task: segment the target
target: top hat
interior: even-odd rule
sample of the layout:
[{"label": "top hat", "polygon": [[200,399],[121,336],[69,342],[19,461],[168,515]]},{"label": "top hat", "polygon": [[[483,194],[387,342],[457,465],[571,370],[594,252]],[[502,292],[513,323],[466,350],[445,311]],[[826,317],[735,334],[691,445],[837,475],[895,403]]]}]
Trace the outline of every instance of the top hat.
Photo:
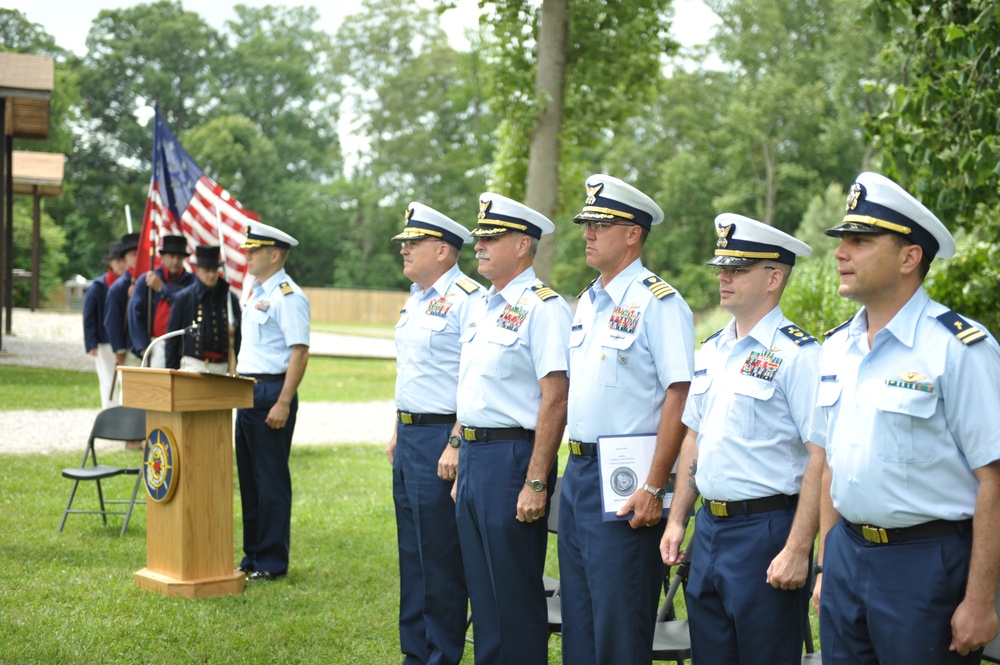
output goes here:
[{"label": "top hat", "polygon": [[771,260],[789,265],[794,265],[796,256],[807,256],[811,254],[811,248],[805,243],[776,228],[762,222],[738,214],[724,213],[716,217],[714,223],[718,238],[714,257],[705,264],[707,265],[740,267],[754,264],[764,260]]},{"label": "top hat", "polygon": [[272,247],[282,249],[290,249],[290,247],[298,245],[298,241],[288,234],[274,227],[255,221],[249,222],[247,236],[245,242],[239,247],[242,249],[255,249],[263,247]]},{"label": "top hat", "polygon": [[925,255],[932,259],[936,256],[949,258],[955,255],[956,247],[954,239],[946,227],[933,213],[897,184],[884,176],[870,172],[862,172],[849,190],[846,206],[846,214],[841,224],[824,232],[829,236],[840,237],[845,233],[897,233],[923,248]]},{"label": "top hat", "polygon": [[506,197],[496,194],[487,192],[480,195],[479,203],[480,209],[477,228],[471,231],[471,235],[477,237],[491,237],[505,234],[511,231],[518,231],[537,239],[554,231],[554,225],[547,217],[523,204]]},{"label": "top hat", "polygon": [[121,257],[123,258],[126,253],[130,251],[135,251],[138,249],[140,234],[138,233],[127,233],[121,237],[120,241],[121,245]]},{"label": "top hat", "polygon": [[592,221],[606,221],[619,220],[634,223],[648,230],[653,225],[658,224],[665,218],[662,210],[651,198],[634,187],[617,178],[603,174],[589,176],[585,182],[586,194],[585,205],[573,221],[580,224]]},{"label": "top hat", "polygon": [[119,259],[123,258],[122,245],[120,241],[116,240],[108,243],[107,251],[101,259],[102,262],[107,263],[114,259]]},{"label": "top hat", "polygon": [[220,247],[216,245],[200,245],[195,247],[195,259],[191,262],[193,266],[198,267],[211,269],[221,267],[223,263],[220,258]]},{"label": "top hat", "polygon": [[184,236],[176,235],[167,235],[162,237],[162,245],[159,254],[171,254],[187,256],[191,253],[187,250],[187,240]]},{"label": "top hat", "polygon": [[455,247],[460,250],[465,242],[470,242],[472,238],[468,230],[458,223],[445,215],[429,207],[418,202],[410,202],[405,215],[405,225],[403,231],[392,238],[393,242],[430,237],[435,237]]}]

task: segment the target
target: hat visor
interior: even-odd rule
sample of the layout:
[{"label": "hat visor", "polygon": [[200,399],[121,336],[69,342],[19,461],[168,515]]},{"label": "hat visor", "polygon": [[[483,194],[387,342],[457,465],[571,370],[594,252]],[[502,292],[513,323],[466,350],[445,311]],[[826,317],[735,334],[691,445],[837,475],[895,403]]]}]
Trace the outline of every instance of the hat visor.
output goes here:
[{"label": "hat visor", "polygon": [[833,237],[840,237],[845,233],[876,234],[892,233],[887,229],[872,225],[853,222],[845,222],[837,226],[824,231],[825,235]]},{"label": "hat visor", "polygon": [[491,226],[487,227],[478,227],[470,231],[470,234],[474,237],[494,237],[506,234],[516,230],[514,229],[498,226]]},{"label": "hat visor", "polygon": [[592,211],[582,211],[573,218],[573,223],[581,224],[590,221],[610,221],[614,220],[631,221],[611,214]]},{"label": "hat visor", "polygon": [[715,256],[704,264],[706,265],[728,267],[738,267],[754,265],[764,260],[764,259],[738,257],[730,256]]},{"label": "hat visor", "polygon": [[406,229],[402,232],[392,237],[391,240],[400,242],[411,239],[417,239],[435,237],[435,236],[420,229],[411,227]]}]

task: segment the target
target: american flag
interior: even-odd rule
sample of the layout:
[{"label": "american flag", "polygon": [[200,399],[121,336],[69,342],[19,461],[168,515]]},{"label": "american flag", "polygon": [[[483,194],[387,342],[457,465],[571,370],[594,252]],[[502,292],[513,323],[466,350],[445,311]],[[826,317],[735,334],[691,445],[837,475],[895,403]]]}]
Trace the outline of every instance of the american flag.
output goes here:
[{"label": "american flag", "polygon": [[143,216],[142,228],[134,273],[135,278],[157,266],[158,258],[154,249],[161,244],[163,235],[182,235],[186,238],[189,251],[193,254],[197,245],[219,245],[217,214],[221,216],[225,260],[225,278],[238,296],[242,291],[246,268],[246,253],[238,247],[245,241],[248,223],[260,220],[256,214],[246,209],[225,189],[203,173],[173,135],[156,106],[154,120],[153,173]]}]

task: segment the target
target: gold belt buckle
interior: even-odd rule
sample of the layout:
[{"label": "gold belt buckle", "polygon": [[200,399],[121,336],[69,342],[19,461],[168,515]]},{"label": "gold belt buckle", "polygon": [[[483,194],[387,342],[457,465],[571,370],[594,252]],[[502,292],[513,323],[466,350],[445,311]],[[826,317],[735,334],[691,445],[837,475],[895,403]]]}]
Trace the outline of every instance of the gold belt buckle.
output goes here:
[{"label": "gold belt buckle", "polygon": [[570,440],[569,444],[569,448],[571,453],[575,455],[581,455],[580,442]]},{"label": "gold belt buckle", "polygon": [[476,441],[476,430],[471,428],[463,428],[463,436],[466,440],[471,442]]},{"label": "gold belt buckle", "polygon": [[709,509],[713,516],[720,517],[729,517],[727,503],[721,501],[709,500]]},{"label": "gold belt buckle", "polygon": [[413,424],[414,420],[413,419],[413,415],[409,413],[404,412],[400,412],[399,417],[400,421],[404,424]]},{"label": "gold belt buckle", "polygon": [[867,525],[862,525],[862,534],[864,538],[870,542],[881,544],[885,544],[889,542],[885,528],[881,528]]}]

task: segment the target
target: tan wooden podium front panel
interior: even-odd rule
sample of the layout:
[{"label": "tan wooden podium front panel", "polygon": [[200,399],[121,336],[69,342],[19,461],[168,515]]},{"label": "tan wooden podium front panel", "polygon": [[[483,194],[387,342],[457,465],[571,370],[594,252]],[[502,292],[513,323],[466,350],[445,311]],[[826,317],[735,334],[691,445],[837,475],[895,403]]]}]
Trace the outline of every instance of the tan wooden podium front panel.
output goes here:
[{"label": "tan wooden podium front panel", "polygon": [[179,595],[191,598],[240,593],[245,583],[244,575],[233,569],[233,442],[232,409],[253,406],[253,381],[249,379],[147,368],[122,368],[123,406],[147,409],[147,434],[158,428],[169,431],[174,439],[176,462],[176,488],[169,501],[155,502],[147,495],[147,566],[135,574],[135,585],[166,595]]}]

